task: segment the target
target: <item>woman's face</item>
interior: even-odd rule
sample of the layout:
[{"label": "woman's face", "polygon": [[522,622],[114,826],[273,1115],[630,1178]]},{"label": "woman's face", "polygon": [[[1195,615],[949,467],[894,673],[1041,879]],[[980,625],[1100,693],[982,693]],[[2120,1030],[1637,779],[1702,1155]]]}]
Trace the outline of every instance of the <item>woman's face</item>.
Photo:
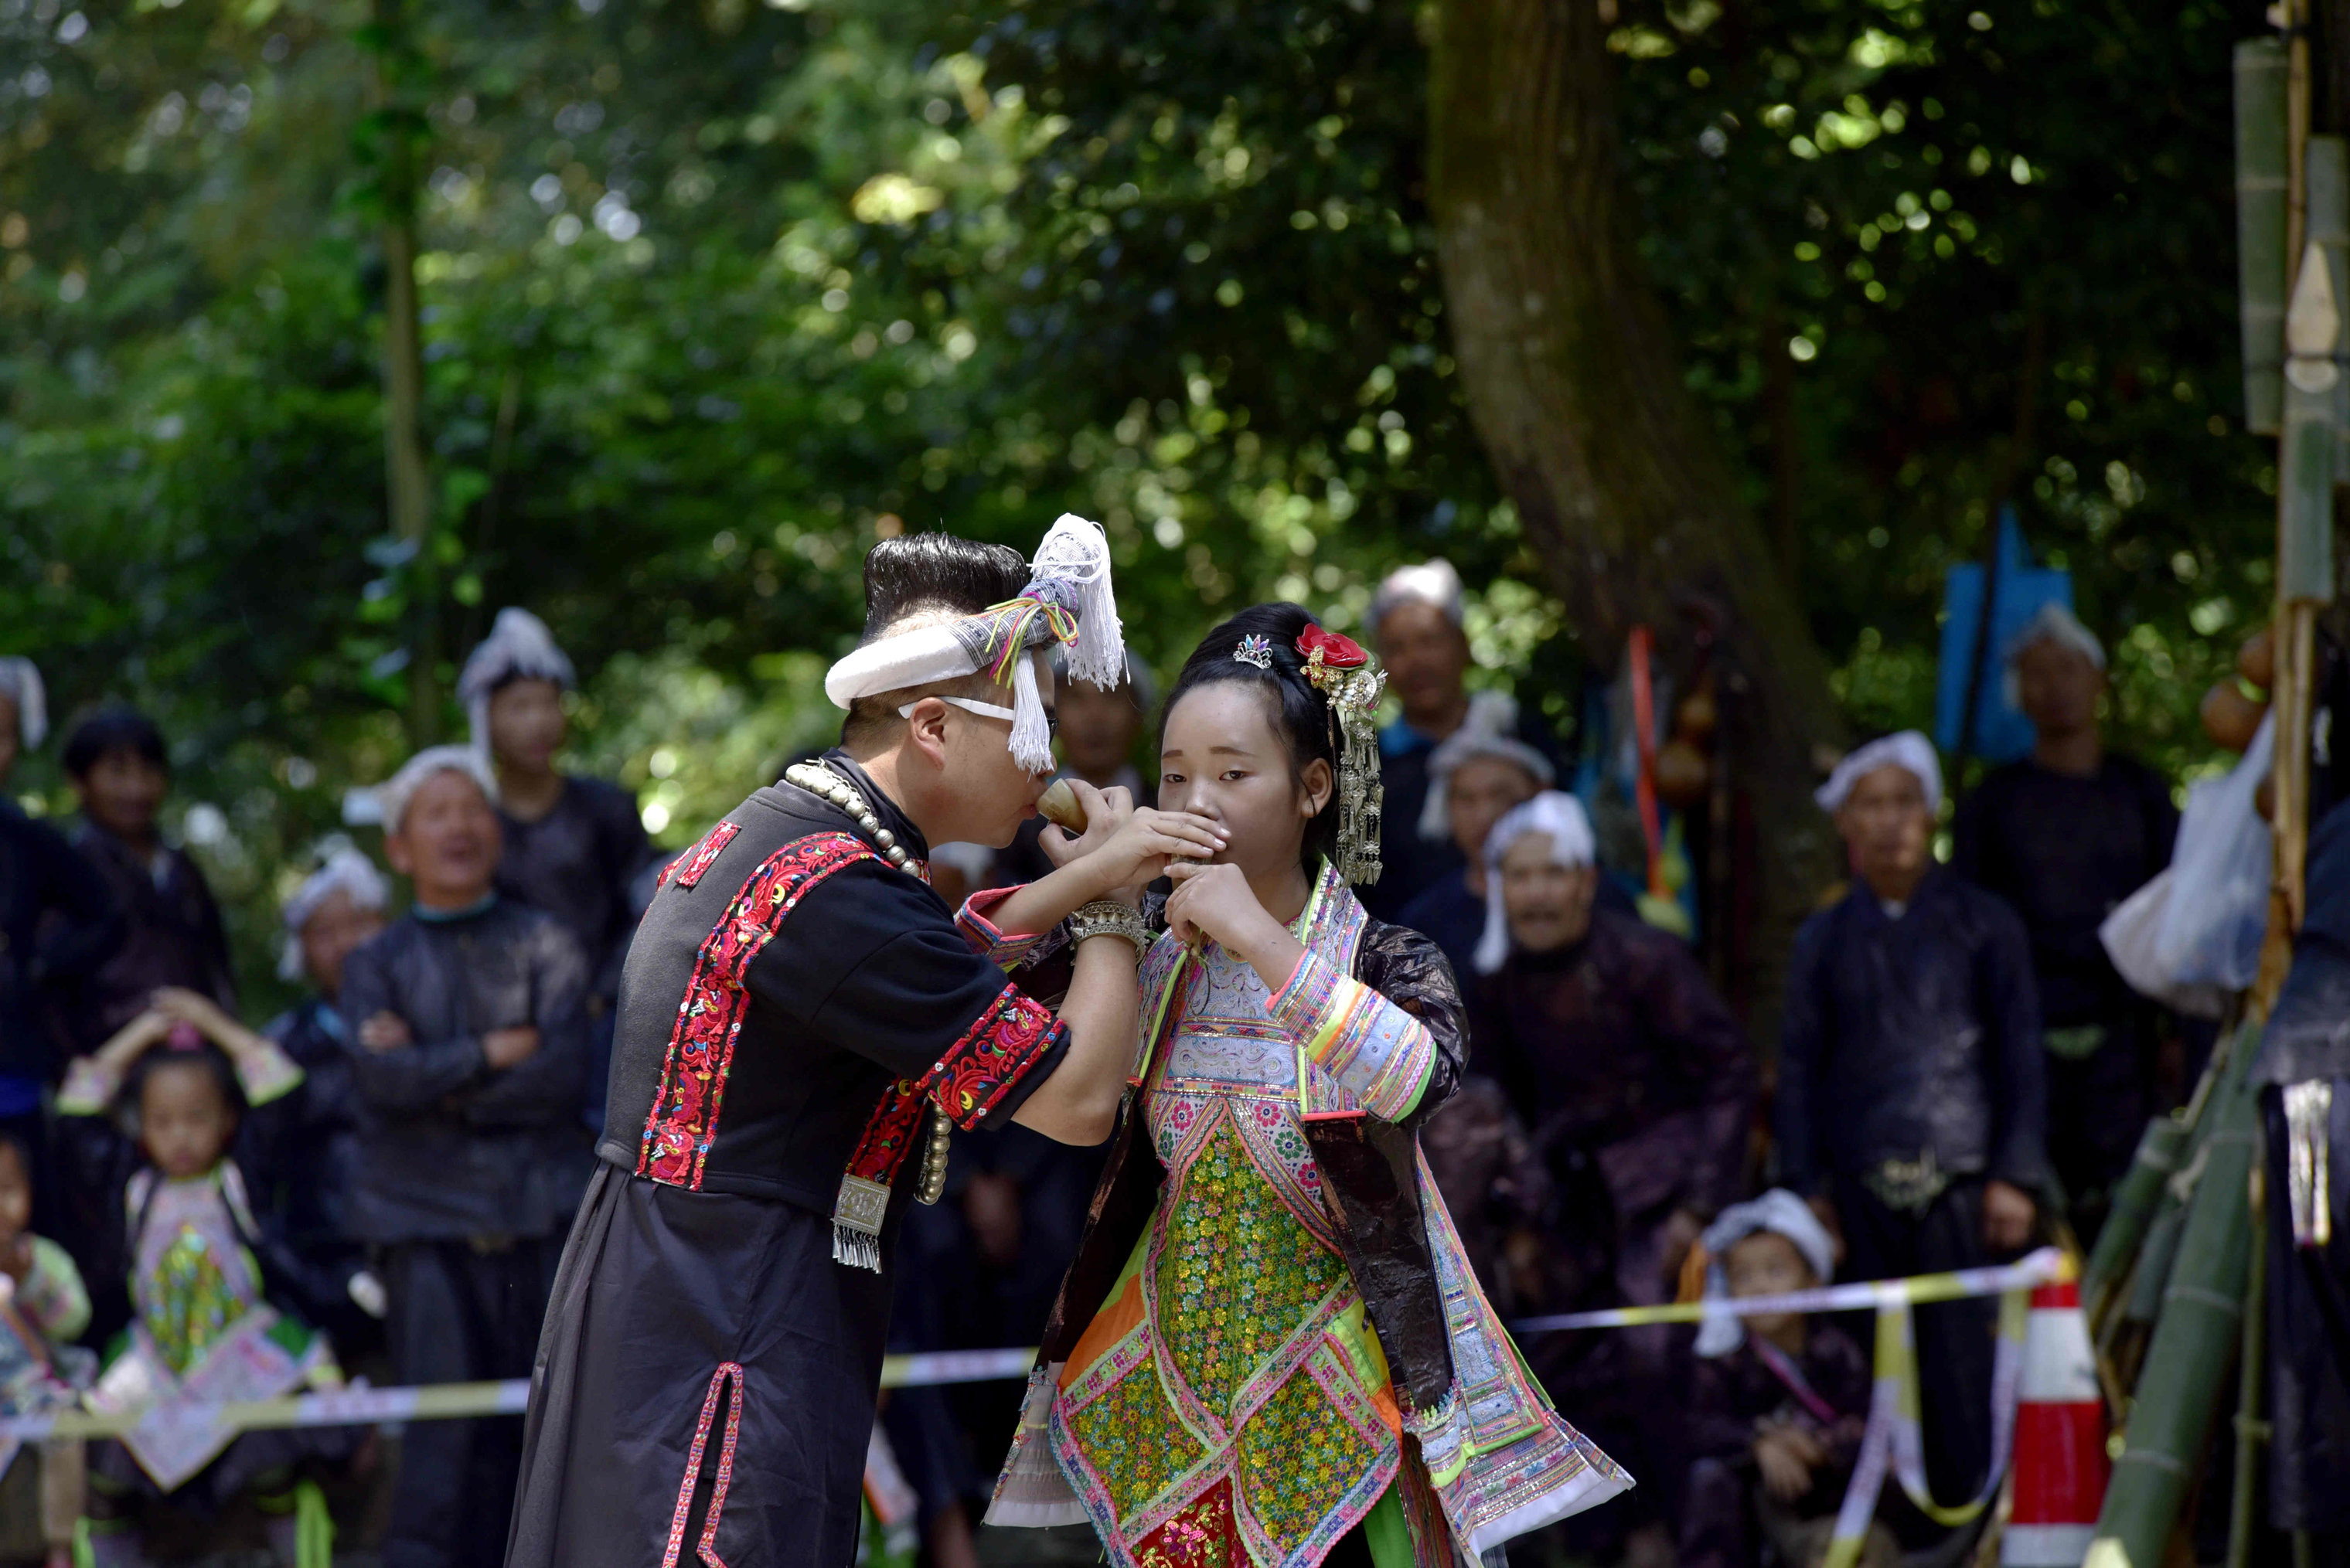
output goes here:
[{"label": "woman's face", "polygon": [[1524,950],[1538,952],[1553,950],[1580,941],[1589,929],[1598,873],[1593,866],[1563,867],[1555,863],[1550,835],[1526,832],[1513,841],[1500,865],[1504,910],[1513,940]]},{"label": "woman's face", "polygon": [[1294,770],[1288,747],[1274,723],[1271,694],[1253,681],[1217,681],[1185,692],[1169,716],[1162,747],[1159,810],[1195,813],[1215,823],[1227,836],[1228,845],[1211,863],[1237,865],[1253,881],[1299,865],[1305,827],[1329,800],[1334,782],[1330,764],[1317,758],[1300,774]]}]

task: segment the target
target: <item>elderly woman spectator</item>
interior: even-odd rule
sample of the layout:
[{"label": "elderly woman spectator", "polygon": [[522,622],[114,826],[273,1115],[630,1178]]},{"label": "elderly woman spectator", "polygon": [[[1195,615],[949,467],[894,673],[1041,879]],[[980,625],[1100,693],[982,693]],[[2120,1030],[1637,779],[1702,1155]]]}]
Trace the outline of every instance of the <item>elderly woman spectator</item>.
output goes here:
[{"label": "elderly woman spectator", "polygon": [[1486,841],[1487,916],[1471,993],[1474,1070],[1497,1079],[1564,1179],[1575,1157],[1596,1164],[1615,1212],[1617,1282],[1625,1299],[1637,1303],[1670,1300],[1683,1255],[1713,1213],[1742,1192],[1757,1085],[1752,1054],[1742,1031],[1680,940],[1634,918],[1595,907],[1598,877],[1590,824],[1574,796],[1547,791],[1503,816]]},{"label": "elderly woman spectator", "polygon": [[1433,826],[1447,835],[1463,859],[1460,868],[1444,874],[1405,905],[1397,922],[1429,936],[1442,950],[1459,978],[1471,974],[1473,954],[1485,925],[1487,874],[1482,853],[1493,826],[1508,812],[1555,783],[1555,771],[1549,758],[1515,737],[1495,733],[1468,722],[1435,749],[1429,760],[1430,783],[1419,823],[1424,837]]},{"label": "elderly woman spectator", "polygon": [[1460,576],[1441,558],[1399,568],[1382,580],[1367,621],[1402,714],[1381,730],[1379,738],[1385,797],[1380,845],[1384,870],[1378,883],[1360,890],[1366,907],[1377,918],[1395,923],[1406,903],[1466,864],[1444,817],[1425,815],[1435,747],[1467,726],[1519,739],[1547,759],[1555,755],[1555,741],[1540,721],[1503,692],[1470,692],[1465,682],[1472,660],[1465,628],[1464,592]]}]

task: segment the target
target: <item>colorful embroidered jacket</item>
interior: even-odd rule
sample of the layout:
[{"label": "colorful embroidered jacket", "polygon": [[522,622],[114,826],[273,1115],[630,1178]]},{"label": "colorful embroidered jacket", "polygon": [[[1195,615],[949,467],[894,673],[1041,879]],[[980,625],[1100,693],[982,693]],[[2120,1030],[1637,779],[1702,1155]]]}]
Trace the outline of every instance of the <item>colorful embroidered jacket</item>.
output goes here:
[{"label": "colorful embroidered jacket", "polygon": [[989,1521],[1027,1526],[1091,1521],[1118,1564],[1204,1561],[1310,1568],[1354,1528],[1367,1531],[1376,1560],[1445,1564],[1599,1501],[1630,1484],[1623,1472],[1557,1416],[1526,1375],[1476,1282],[1416,1147],[1412,1125],[1452,1089],[1463,1053],[1460,1003],[1446,966],[1424,937],[1373,922],[1327,867],[1296,929],[1307,953],[1277,991],[1211,942],[1194,954],[1163,934],[1142,965],[1146,1058],[1083,1244],[1055,1311]]},{"label": "colorful embroidered jacket", "polygon": [[[922,874],[894,868],[836,807],[786,783],[757,791],[667,871],[632,944],[621,986],[607,1123],[598,1151],[604,1161],[674,1187],[782,1199],[832,1214],[847,1171],[889,1188],[919,1137],[922,1105],[937,1105],[966,1127],[1006,1119],[1066,1051],[1066,1030],[1045,1009],[1020,993],[961,930]],[[825,762],[878,800],[880,793],[842,753]],[[889,807],[899,841],[914,831]]]}]

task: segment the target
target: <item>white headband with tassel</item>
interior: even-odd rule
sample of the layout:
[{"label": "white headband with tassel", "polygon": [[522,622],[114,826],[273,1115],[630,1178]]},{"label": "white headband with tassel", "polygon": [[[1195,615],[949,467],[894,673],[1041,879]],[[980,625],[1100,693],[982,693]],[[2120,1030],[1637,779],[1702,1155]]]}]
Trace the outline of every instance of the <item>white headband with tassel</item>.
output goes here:
[{"label": "white headband with tassel", "polygon": [[1109,545],[1099,524],[1066,513],[1049,529],[1031,563],[1032,580],[1018,597],[972,617],[880,639],[858,649],[831,667],[825,682],[827,698],[844,711],[859,699],[983,672],[1013,689],[1011,748],[1014,759],[1034,774],[1054,769],[1050,732],[1031,651],[1058,643],[1070,678],[1113,691],[1126,676],[1126,651],[1112,586]]}]

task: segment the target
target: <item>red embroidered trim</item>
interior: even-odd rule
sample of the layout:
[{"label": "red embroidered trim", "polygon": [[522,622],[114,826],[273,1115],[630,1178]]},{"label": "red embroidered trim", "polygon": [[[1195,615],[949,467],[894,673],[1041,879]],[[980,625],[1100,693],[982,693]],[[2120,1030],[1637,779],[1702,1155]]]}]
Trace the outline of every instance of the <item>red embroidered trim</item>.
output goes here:
[{"label": "red embroidered trim", "polygon": [[695,1553],[708,1568],[725,1568],[713,1548],[730,1482],[738,1436],[744,1386],[743,1367],[735,1362],[722,1363],[713,1373],[690,1449],[660,1568],[677,1568],[701,1466],[714,1419],[717,1404],[731,1376],[733,1387],[712,1497]]},{"label": "red embroidered trim", "polygon": [[645,1125],[637,1174],[698,1190],[709,1149],[716,1132],[733,1048],[749,1002],[743,981],[747,970],[801,898],[829,877],[859,860],[880,858],[859,839],[846,834],[818,834],[796,840],[773,854],[752,874],[699,950],[668,1049],[660,1087]]},{"label": "red embroidered trim", "polygon": [[934,1104],[966,1130],[977,1127],[1035,1063],[1046,1054],[1063,1026],[1050,1012],[1008,984],[920,1080],[899,1080],[888,1090],[869,1117],[847,1168],[847,1173],[889,1187],[920,1130],[923,1105]]},{"label": "red embroidered trim", "polygon": [[688,854],[671,861],[657,881],[657,887],[665,886],[673,874],[679,888],[690,889],[693,888],[740,831],[740,824],[722,820]]}]

